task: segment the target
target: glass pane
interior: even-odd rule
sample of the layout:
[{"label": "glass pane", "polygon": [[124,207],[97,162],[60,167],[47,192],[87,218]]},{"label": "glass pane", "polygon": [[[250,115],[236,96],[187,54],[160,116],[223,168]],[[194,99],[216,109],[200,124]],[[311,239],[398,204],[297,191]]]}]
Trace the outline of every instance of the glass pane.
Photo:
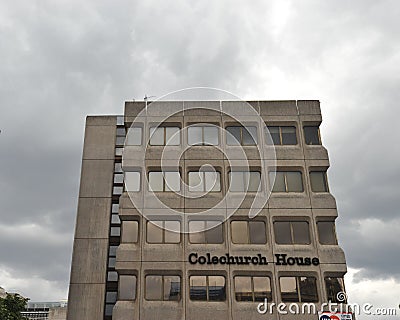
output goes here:
[{"label": "glass pane", "polygon": [[153,145],[164,145],[164,128],[162,127],[151,127],[150,130],[150,144]]},{"label": "glass pane", "polygon": [[235,192],[244,192],[245,190],[244,181],[243,172],[236,172],[232,171],[229,173],[229,177],[230,185],[229,187],[230,191]]},{"label": "glass pane", "polygon": [[118,273],[115,271],[109,271],[107,274],[107,281],[112,282],[117,282],[118,280]]},{"label": "glass pane", "polygon": [[230,126],[232,127],[226,127],[226,141],[227,145],[240,145],[241,143],[241,127],[236,127]]},{"label": "glass pane", "polygon": [[205,182],[205,191],[209,191],[218,192],[221,190],[220,181],[220,173],[218,172],[204,172]]},{"label": "glass pane", "polygon": [[314,172],[310,172],[310,174],[311,188],[313,192],[327,192],[326,173],[327,172],[320,171],[322,172],[312,171]]},{"label": "glass pane", "polygon": [[122,242],[125,243],[136,243],[138,240],[138,222],[136,221],[123,221],[122,236]]},{"label": "glass pane", "polygon": [[188,144],[191,145],[195,145],[202,144],[202,127],[189,127],[188,130]]},{"label": "glass pane", "polygon": [[122,163],[118,162],[119,163],[115,163],[114,172],[117,173],[123,173],[122,167]]},{"label": "glass pane", "polygon": [[191,276],[190,279],[190,299],[193,300],[207,300],[207,293],[206,276]]},{"label": "glass pane", "polygon": [[283,302],[299,302],[297,287],[296,282],[296,278],[294,277],[281,277],[280,279],[281,297]]},{"label": "glass pane", "polygon": [[115,303],[117,300],[117,292],[111,291],[110,292],[106,292],[106,303]]},{"label": "glass pane", "polygon": [[302,176],[301,172],[297,172],[293,171],[294,172],[286,172],[286,176],[288,192],[303,192],[303,189]]},{"label": "glass pane", "polygon": [[257,128],[252,126],[248,127],[242,127],[242,137],[243,145],[256,145],[257,143]]},{"label": "glass pane", "polygon": [[111,223],[114,224],[120,224],[120,222],[121,222],[119,217],[118,214],[112,214],[111,219]]},{"label": "glass pane", "polygon": [[268,277],[253,277],[254,295],[254,300],[257,301],[262,301],[266,298],[270,301],[272,300],[271,287],[270,282],[270,278]]},{"label": "glass pane", "polygon": [[296,145],[297,143],[296,132],[296,128],[294,127],[281,127],[282,140],[282,144],[285,145]]},{"label": "glass pane", "polygon": [[208,276],[208,292],[209,300],[212,301],[223,301],[226,299],[225,286],[225,278],[221,276]]},{"label": "glass pane", "polygon": [[203,129],[204,139],[204,144],[211,145],[218,145],[219,143],[219,131],[217,127],[207,127],[206,125]]},{"label": "glass pane", "polygon": [[317,126],[305,126],[304,128],[304,132],[306,144],[311,145],[320,145],[319,132],[319,127]]},{"label": "glass pane", "polygon": [[131,192],[135,192],[140,191],[140,187],[141,181],[140,176],[140,172],[125,172],[125,185],[126,191]]},{"label": "glass pane", "polygon": [[203,191],[204,186],[202,181],[203,173],[199,172],[189,172],[189,191],[192,192],[198,192]]},{"label": "glass pane", "polygon": [[115,257],[116,255],[116,253],[118,246],[110,246],[109,249],[109,256],[111,257]]},{"label": "glass pane", "polygon": [[290,244],[292,243],[291,236],[290,224],[289,222],[281,221],[276,221],[278,222],[274,222],[274,228],[275,240],[277,244]]},{"label": "glass pane", "polygon": [[108,268],[115,268],[116,258],[114,257],[110,257],[108,260]]},{"label": "glass pane", "polygon": [[122,127],[118,127],[116,130],[116,135],[119,136],[125,136],[125,130],[124,126],[122,129]]},{"label": "glass pane", "polygon": [[309,226],[307,222],[299,221],[301,222],[292,222],[293,238],[293,243],[296,244],[310,244]]},{"label": "glass pane", "polygon": [[112,204],[112,213],[117,213],[118,215],[119,208],[119,204]]},{"label": "glass pane", "polygon": [[177,127],[166,127],[166,144],[169,145],[180,145],[180,129]]},{"label": "glass pane", "polygon": [[150,243],[162,243],[163,239],[162,238],[162,234],[163,230],[161,228],[154,224],[150,221],[148,221],[147,224],[147,242]]},{"label": "glass pane", "polygon": [[231,224],[231,232],[232,242],[238,244],[247,244],[248,242],[249,237],[248,233],[247,222],[245,221],[232,221]]},{"label": "glass pane", "polygon": [[252,291],[251,284],[251,277],[247,276],[237,276],[234,278],[235,284],[235,296],[237,301],[253,301]]},{"label": "glass pane", "polygon": [[110,235],[112,236],[119,237],[120,235],[120,227],[111,227],[110,230]]},{"label": "glass pane", "polygon": [[[268,125],[267,130],[269,130],[269,132],[271,137],[270,139],[267,133],[267,144],[271,144],[280,145],[280,136],[279,127],[275,126],[269,126]],[[268,140],[271,139],[272,141]]]},{"label": "glass pane", "polygon": [[209,243],[218,244],[223,242],[223,234],[222,225],[221,221],[207,221],[207,231],[205,231],[205,237],[206,243]]},{"label": "glass pane", "polygon": [[123,191],[123,187],[117,186],[115,187],[113,187],[113,195],[121,195]]},{"label": "glass pane", "polygon": [[128,145],[137,146],[142,144],[142,128],[138,127],[131,127],[128,131],[126,145]]},{"label": "glass pane", "polygon": [[125,141],[125,136],[117,136],[116,139],[116,145],[123,146]]},{"label": "glass pane", "polygon": [[205,232],[204,234],[205,222],[203,221],[190,221],[189,224],[189,239],[190,243],[205,243]]},{"label": "glass pane", "polygon": [[330,277],[326,277],[328,278],[325,278],[325,284],[327,293],[328,301],[330,301],[334,303],[346,303],[346,301],[338,301],[337,296],[338,292],[345,292],[343,278]]},{"label": "glass pane", "polygon": [[180,222],[178,221],[165,221],[165,231],[164,229],[165,235],[164,234],[165,239],[165,243],[179,243],[180,241]]},{"label": "glass pane", "polygon": [[262,221],[250,221],[249,224],[249,229],[250,243],[255,244],[264,244],[267,242],[266,235],[265,223]]},{"label": "glass pane", "polygon": [[179,172],[164,172],[165,184],[165,191],[180,191],[180,176]]},{"label": "glass pane", "polygon": [[300,292],[300,296],[301,302],[316,302],[318,301],[318,297],[316,283],[316,279],[313,277],[301,277],[300,280],[299,284]]},{"label": "glass pane", "polygon": [[249,177],[250,178],[248,182],[248,191],[251,192],[257,192],[260,188],[260,172],[252,171],[246,173],[246,183],[247,181],[247,177]]},{"label": "glass pane", "polygon": [[112,316],[112,312],[114,307],[114,304],[106,304],[105,307],[105,315],[108,316]]},{"label": "glass pane", "polygon": [[162,192],[163,190],[163,173],[161,172],[149,172],[149,190],[155,192]]},{"label": "glass pane", "polygon": [[167,301],[179,301],[180,299],[180,277],[178,276],[164,276],[164,300]]},{"label": "glass pane", "polygon": [[136,296],[136,276],[132,275],[122,275],[120,276],[119,287],[119,300],[135,300]]},{"label": "glass pane", "polygon": [[318,234],[319,236],[319,240],[321,244],[330,245],[336,245],[337,243],[335,228],[335,223],[332,221],[321,221],[317,223]]},{"label": "glass pane", "polygon": [[284,177],[284,173],[282,172],[270,172],[269,174],[270,186],[273,181],[274,175],[275,177],[275,179],[274,184],[272,188],[272,192],[285,192],[286,190]]},{"label": "glass pane", "polygon": [[146,286],[145,290],[146,294],[146,299],[149,300],[162,300],[163,295],[162,294],[162,276],[146,276]]},{"label": "glass pane", "polygon": [[118,156],[122,156],[123,152],[123,149],[125,149],[121,147],[117,147],[116,149],[115,147],[115,155]]}]

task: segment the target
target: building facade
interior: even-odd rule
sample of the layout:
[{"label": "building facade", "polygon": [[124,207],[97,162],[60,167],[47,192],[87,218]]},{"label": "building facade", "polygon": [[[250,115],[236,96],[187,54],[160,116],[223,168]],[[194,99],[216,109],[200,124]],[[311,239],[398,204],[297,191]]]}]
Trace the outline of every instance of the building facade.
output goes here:
[{"label": "building facade", "polygon": [[[345,256],[336,239],[335,222],[337,216],[336,201],[329,191],[326,172],[329,167],[328,153],[322,144],[319,129],[322,120],[319,101],[168,101],[149,104],[144,102],[126,102],[124,116],[88,116],[86,122],[80,187],[68,302],[67,320],[131,319],[318,319],[318,315],[280,314],[277,310],[261,313],[256,309],[262,302],[304,305],[313,302],[318,308],[325,302],[346,302],[339,294],[344,291],[343,277],[346,272]],[[244,108],[250,108],[258,119],[250,118]],[[241,152],[247,161],[235,156]],[[255,209],[255,217],[249,213]]]}]

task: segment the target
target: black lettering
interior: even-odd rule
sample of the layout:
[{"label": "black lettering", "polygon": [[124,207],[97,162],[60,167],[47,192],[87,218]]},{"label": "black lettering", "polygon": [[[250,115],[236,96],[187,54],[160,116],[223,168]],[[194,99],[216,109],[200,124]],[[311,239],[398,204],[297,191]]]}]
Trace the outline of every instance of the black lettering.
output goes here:
[{"label": "black lettering", "polygon": [[305,259],[305,265],[310,266],[311,264],[311,258],[307,257]]},{"label": "black lettering", "polygon": [[218,264],[219,261],[217,256],[213,256],[212,259],[212,263],[214,264]]},{"label": "black lettering", "polygon": [[315,266],[317,266],[321,263],[320,262],[318,258],[314,258],[312,260],[312,264]]},{"label": "black lettering", "polygon": [[212,264],[211,259],[211,254],[210,253],[206,253],[207,257],[207,264]]},{"label": "black lettering", "polygon": [[248,265],[250,263],[251,259],[251,257],[247,256],[246,256],[244,258],[245,263],[244,261],[244,264]]},{"label": "black lettering", "polygon": [[302,257],[297,257],[295,258],[297,265],[301,266],[304,265],[304,258]]},{"label": "black lettering", "polygon": [[[196,264],[197,262],[197,255],[198,257],[197,253],[191,253],[189,256],[189,263],[192,264]],[[193,258],[196,260],[191,259]]]},{"label": "black lettering", "polygon": [[226,264],[227,260],[225,256],[221,256],[219,259],[220,264]]},{"label": "black lettering", "polygon": [[286,261],[288,265],[294,265],[296,262],[295,258],[291,257],[288,257]]},{"label": "black lettering", "polygon": [[252,264],[256,265],[259,264],[259,260],[257,256],[253,256],[251,260]]},{"label": "black lettering", "polygon": [[276,258],[277,262],[276,260],[276,265],[287,265],[286,258],[287,255],[285,254],[275,254]]},{"label": "black lettering", "polygon": [[206,262],[206,257],[202,256],[200,256],[197,261],[198,261],[199,264],[205,264]]},{"label": "black lettering", "polygon": [[234,257],[229,255],[230,254],[226,253],[227,260],[227,264],[235,264],[235,259]]},{"label": "black lettering", "polygon": [[235,256],[236,264],[237,264],[239,265],[244,264],[243,259],[243,257],[241,256]]},{"label": "black lettering", "polygon": [[258,254],[259,259],[260,263],[258,264],[263,265],[268,265],[268,263],[266,257],[261,255],[262,254]]}]

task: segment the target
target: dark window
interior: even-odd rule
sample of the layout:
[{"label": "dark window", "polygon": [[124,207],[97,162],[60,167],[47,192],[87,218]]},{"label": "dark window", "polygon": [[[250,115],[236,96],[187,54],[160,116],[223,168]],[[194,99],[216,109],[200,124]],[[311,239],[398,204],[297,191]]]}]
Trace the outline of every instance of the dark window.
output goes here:
[{"label": "dark window", "polygon": [[328,192],[328,187],[326,175],[326,171],[311,171],[310,174],[311,188],[313,192]]},{"label": "dark window", "polygon": [[117,127],[116,134],[116,145],[119,146],[123,146],[125,141],[125,128],[123,127]]},{"label": "dark window", "polygon": [[[298,171],[270,171],[269,174],[270,185],[274,181],[273,187],[272,188],[272,192],[303,192],[304,190],[303,188],[302,173]],[[273,179],[275,175],[275,182]]]},{"label": "dark window", "polygon": [[339,277],[326,277],[325,279],[325,283],[328,301],[330,301],[333,303],[347,303],[346,299],[343,301],[339,301],[337,295],[338,297],[338,293],[342,292],[344,293],[345,291],[343,278]]},{"label": "dark window", "polygon": [[112,314],[113,308],[117,300],[117,292],[115,291],[107,291],[106,294],[106,298],[105,315],[107,316],[111,316]]},{"label": "dark window", "polygon": [[247,127],[239,126],[229,126],[227,127],[226,128],[226,141],[227,145],[238,145],[249,146],[256,145],[257,143],[257,128],[254,126],[245,126]]},{"label": "dark window", "polygon": [[214,126],[190,126],[188,129],[188,144],[191,145],[218,145],[219,139],[219,131],[218,127]]},{"label": "dark window", "polygon": [[335,228],[335,222],[333,221],[321,221],[317,222],[317,227],[319,239],[319,242],[324,245],[336,245],[337,243],[336,233]]},{"label": "dark window", "polygon": [[267,129],[270,133],[271,138],[271,142],[267,133],[267,136],[268,144],[281,145],[297,145],[296,128],[293,126],[268,126]]},{"label": "dark window", "polygon": [[226,300],[225,277],[221,276],[190,276],[189,282],[190,282],[190,300],[213,301],[222,301]]},{"label": "dark window", "polygon": [[270,302],[272,299],[272,295],[270,279],[269,277],[253,276],[235,276],[234,280],[235,286],[235,296],[237,301],[250,301],[254,302],[263,301],[266,297]]},{"label": "dark window", "polygon": [[305,221],[274,221],[274,226],[275,240],[277,244],[310,244],[309,224]]},{"label": "dark window", "polygon": [[189,243],[219,244],[223,243],[223,230],[221,221],[213,220],[205,220],[207,221],[199,220],[193,220],[189,222]]},{"label": "dark window", "polygon": [[260,172],[256,171],[230,171],[229,174],[229,190],[233,192],[255,192],[259,191],[260,187],[260,182],[261,176]]},{"label": "dark window", "polygon": [[238,244],[264,244],[267,242],[266,237],[266,230],[264,221],[231,221],[231,234],[232,242]]},{"label": "dark window", "polygon": [[179,301],[181,297],[181,277],[177,275],[147,275],[146,278],[146,300],[169,301]]},{"label": "dark window", "polygon": [[280,277],[280,285],[281,297],[283,302],[318,302],[318,297],[315,277]]},{"label": "dark window", "polygon": [[319,133],[319,127],[317,126],[304,126],[304,129],[305,141],[307,145],[320,145],[321,143]]}]

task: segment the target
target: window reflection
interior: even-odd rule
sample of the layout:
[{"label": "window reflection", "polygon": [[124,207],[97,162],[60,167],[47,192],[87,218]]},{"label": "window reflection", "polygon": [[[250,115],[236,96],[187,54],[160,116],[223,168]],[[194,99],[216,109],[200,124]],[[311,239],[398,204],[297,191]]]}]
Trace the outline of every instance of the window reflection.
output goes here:
[{"label": "window reflection", "polygon": [[190,300],[216,301],[222,301],[226,300],[225,277],[221,276],[191,276],[189,280],[190,284]]}]

